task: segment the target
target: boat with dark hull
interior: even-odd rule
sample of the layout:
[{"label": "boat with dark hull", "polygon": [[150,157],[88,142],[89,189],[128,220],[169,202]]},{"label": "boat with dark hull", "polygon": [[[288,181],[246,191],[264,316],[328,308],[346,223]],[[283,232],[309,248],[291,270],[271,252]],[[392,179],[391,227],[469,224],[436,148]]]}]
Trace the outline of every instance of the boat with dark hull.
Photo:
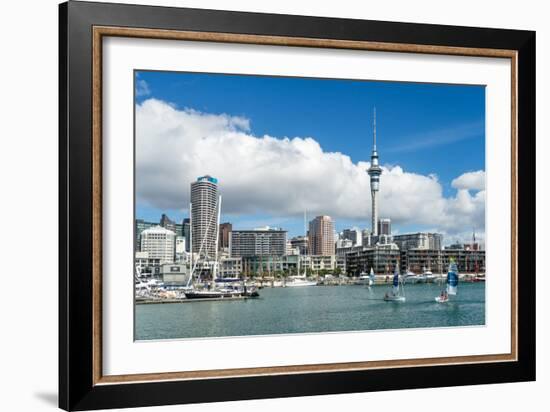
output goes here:
[{"label": "boat with dark hull", "polygon": [[189,290],[184,293],[187,300],[188,299],[215,299],[248,298],[255,298],[259,297],[259,293],[255,287],[245,287],[231,288],[220,288],[208,290],[209,289],[197,290]]},{"label": "boat with dark hull", "polygon": [[214,299],[231,298],[240,296],[242,294],[227,291],[215,290],[194,290],[185,292],[186,299]]}]

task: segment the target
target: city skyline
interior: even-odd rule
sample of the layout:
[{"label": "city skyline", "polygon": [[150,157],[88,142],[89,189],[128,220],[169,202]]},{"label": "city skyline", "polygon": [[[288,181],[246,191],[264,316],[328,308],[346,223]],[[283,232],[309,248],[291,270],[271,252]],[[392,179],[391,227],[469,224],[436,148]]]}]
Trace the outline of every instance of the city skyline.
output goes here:
[{"label": "city skyline", "polygon": [[[210,174],[220,180],[220,193],[225,197],[221,220],[233,223],[234,229],[250,229],[261,226],[281,227],[289,231],[289,237],[303,236],[303,210],[307,210],[310,220],[319,215],[329,215],[334,219],[337,233],[346,228],[370,229],[371,199],[368,173],[372,143],[372,106],[364,108],[353,126],[357,131],[354,139],[331,139],[342,143],[328,141],[323,133],[310,137],[273,137],[276,133],[261,136],[262,127],[271,127],[266,117],[281,117],[280,111],[256,111],[251,117],[239,110],[229,110],[235,99],[229,98],[228,107],[223,110],[204,111],[196,97],[199,89],[209,89],[213,83],[231,88],[233,81],[242,84],[248,81],[265,85],[255,94],[262,95],[276,83],[306,84],[301,89],[313,94],[311,82],[337,95],[351,86],[362,87],[365,100],[376,100],[378,112],[378,150],[382,172],[378,218],[391,218],[393,233],[436,231],[444,234],[445,244],[470,238],[473,227],[482,239],[484,230],[484,134],[478,123],[483,123],[484,107],[478,100],[484,96],[483,88],[470,86],[418,85],[307,79],[258,78],[253,76],[208,75],[140,72],[138,85],[147,85],[147,92],[137,93],[136,218],[155,219],[164,212],[178,222],[188,216],[187,203],[174,207],[186,199],[185,188],[189,183],[180,179]],[[439,94],[448,104],[448,112],[454,112],[453,122],[460,125],[452,131],[445,133],[434,143],[434,130],[443,130],[439,120],[432,131],[425,131],[423,139],[413,139],[406,144],[398,144],[402,135],[388,134],[399,120],[388,120],[388,112],[395,112],[394,105],[380,109],[380,94],[394,94],[405,91],[402,101],[410,100],[416,93],[419,106],[427,98]],[[191,98],[167,100],[166,76],[192,82],[181,87]],[[159,148],[161,140],[173,137],[190,144],[177,156]],[[471,155],[460,157],[457,162],[447,160],[450,148],[466,146]],[[174,179],[159,185],[155,175],[145,177],[141,169],[167,177],[173,171]],[[471,110],[461,112],[456,108],[465,106],[465,100],[476,107],[477,119],[472,120]],[[226,153],[214,153],[214,145],[222,142],[227,145]],[[401,161],[405,152],[412,158],[420,158],[423,167],[415,165],[415,161]],[[297,132],[305,126],[294,119],[289,122]],[[242,161],[242,173],[235,173],[235,160]],[[335,188],[331,171],[340,178],[340,187]],[[436,171],[442,156],[449,166]],[[152,116],[160,117],[163,121],[160,131]],[[245,181],[251,181],[249,193],[243,192]],[[282,162],[287,154],[296,165]],[[322,194],[310,192],[326,190],[326,205]],[[325,103],[310,101],[315,105],[324,107]],[[318,172],[318,183],[310,168]],[[310,124],[309,113],[302,123]],[[337,120],[329,119],[324,124],[334,124]],[[212,155],[212,165],[208,164],[208,155]],[[151,147],[152,139],[156,139],[156,147]],[[296,173],[295,167],[302,167],[302,172]],[[284,168],[289,168],[289,176],[285,176]],[[463,230],[462,235],[457,225],[457,219]],[[171,152],[181,146],[170,146]],[[243,158],[242,151],[251,148]],[[282,136],[297,136],[288,132]],[[224,169],[229,173],[215,173]],[[334,117],[341,113],[336,108]],[[255,160],[254,156],[268,157]],[[265,182],[263,186],[253,182]]]}]

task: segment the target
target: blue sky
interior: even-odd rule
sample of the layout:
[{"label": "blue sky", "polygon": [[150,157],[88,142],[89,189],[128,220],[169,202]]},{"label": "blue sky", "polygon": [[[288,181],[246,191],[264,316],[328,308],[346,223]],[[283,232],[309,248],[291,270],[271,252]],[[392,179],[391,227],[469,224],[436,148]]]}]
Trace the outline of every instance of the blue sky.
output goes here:
[{"label": "blue sky", "polygon": [[[426,175],[436,174],[442,186],[444,196],[453,196],[456,191],[451,185],[452,180],[466,172],[485,169],[484,121],[485,117],[485,86],[430,84],[274,77],[139,71],[137,75],[136,104],[152,98],[167,102],[179,109],[192,109],[201,113],[224,114],[250,119],[249,134],[260,137],[267,134],[278,138],[313,137],[325,152],[339,152],[350,156],[353,162],[369,161],[372,141],[372,109],[376,105],[378,148],[381,164],[398,165],[408,172]],[[136,217],[157,221],[161,213],[166,212],[179,220],[186,215],[185,210],[163,209],[140,202],[137,206]],[[253,216],[232,218],[235,226],[239,227],[239,222],[270,220],[270,214],[257,213]],[[292,234],[302,233],[304,225],[291,216],[285,222]],[[426,229],[425,225],[402,224],[402,230]],[[336,228],[355,223],[344,219]],[[366,218],[363,227],[370,222]]]}]

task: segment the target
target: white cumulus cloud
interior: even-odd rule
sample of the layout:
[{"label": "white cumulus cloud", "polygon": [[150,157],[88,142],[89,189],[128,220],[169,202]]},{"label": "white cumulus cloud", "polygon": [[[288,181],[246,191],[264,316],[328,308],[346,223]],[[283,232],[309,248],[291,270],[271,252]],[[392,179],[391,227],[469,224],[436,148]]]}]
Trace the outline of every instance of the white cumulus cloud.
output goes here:
[{"label": "white cumulus cloud", "polygon": [[[336,219],[363,219],[367,225],[370,220],[371,207],[368,162],[354,163],[349,156],[338,152],[326,152],[313,137],[292,137],[254,136],[250,131],[250,122],[246,118],[221,114],[202,113],[191,109],[179,109],[168,103],[154,99],[149,99],[136,106],[136,186],[138,202],[161,209],[187,209],[189,201],[190,183],[199,176],[209,174],[218,178],[220,191],[223,196],[223,213],[237,216],[255,213],[279,216],[300,215],[306,209],[309,215],[326,214]],[[479,184],[465,174],[452,181],[457,190],[455,197],[444,197],[442,186],[435,175],[423,175],[405,171],[399,166],[383,166],[380,194],[380,217],[390,217],[395,224],[429,225],[447,233],[453,233],[468,227],[484,228],[485,191]]]},{"label": "white cumulus cloud", "polygon": [[485,190],[485,171],[479,170],[480,171],[468,172],[463,174],[452,181],[452,187],[461,190],[461,189],[470,190]]}]

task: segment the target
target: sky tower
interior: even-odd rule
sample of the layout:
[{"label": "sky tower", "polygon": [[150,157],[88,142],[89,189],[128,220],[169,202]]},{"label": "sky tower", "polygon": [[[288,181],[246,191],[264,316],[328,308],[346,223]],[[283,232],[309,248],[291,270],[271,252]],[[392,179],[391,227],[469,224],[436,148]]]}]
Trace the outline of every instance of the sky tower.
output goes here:
[{"label": "sky tower", "polygon": [[376,147],[376,108],[374,108],[373,115],[373,147],[371,157],[371,166],[367,171],[370,177],[370,181],[372,202],[372,218],[371,225],[372,229],[371,232],[373,236],[378,236],[378,227],[377,223],[378,219],[378,199],[377,199],[379,188],[379,183],[380,177],[382,170],[379,165],[378,155]]}]

